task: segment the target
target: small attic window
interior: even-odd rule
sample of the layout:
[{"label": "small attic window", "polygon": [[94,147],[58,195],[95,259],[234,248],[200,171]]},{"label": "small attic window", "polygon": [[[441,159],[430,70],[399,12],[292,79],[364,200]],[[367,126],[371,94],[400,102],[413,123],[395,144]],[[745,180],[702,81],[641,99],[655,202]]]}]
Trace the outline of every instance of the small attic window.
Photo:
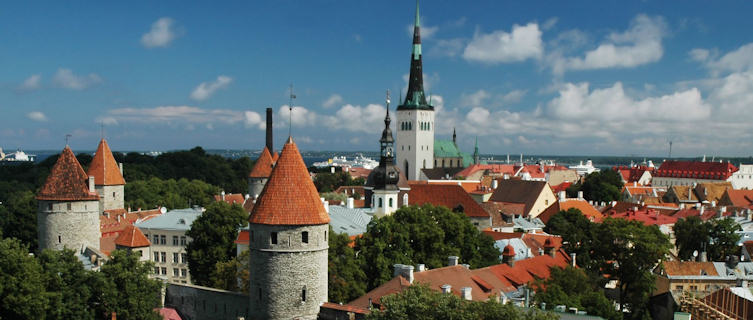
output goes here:
[{"label": "small attic window", "polygon": [[708,275],[706,271],[702,269],[701,271],[700,269],[700,275],[704,276],[707,275]]},{"label": "small attic window", "polygon": [[178,220],[178,224],[186,224],[185,220],[182,218]]}]

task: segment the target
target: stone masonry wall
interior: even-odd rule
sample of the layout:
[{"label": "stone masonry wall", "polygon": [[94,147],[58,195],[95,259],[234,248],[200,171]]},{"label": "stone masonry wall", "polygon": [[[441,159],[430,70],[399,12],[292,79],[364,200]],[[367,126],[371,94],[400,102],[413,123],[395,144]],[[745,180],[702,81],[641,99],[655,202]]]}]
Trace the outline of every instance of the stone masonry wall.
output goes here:
[{"label": "stone masonry wall", "polygon": [[165,293],[165,306],[175,308],[184,320],[212,319],[227,320],[236,320],[240,317],[247,317],[249,300],[246,294],[211,288],[199,286],[183,284],[167,283]]},{"label": "stone masonry wall", "polygon": [[261,194],[262,191],[268,179],[266,178],[248,178],[249,187],[248,188],[248,192],[249,196],[253,198],[256,197]]},{"label": "stone masonry wall", "polygon": [[100,209],[99,207],[100,212],[107,210],[118,209],[124,209],[124,185],[113,185],[111,186],[99,185],[94,187],[95,188],[100,197]]},{"label": "stone masonry wall", "polygon": [[83,245],[99,249],[100,230],[99,215],[98,209],[99,205],[98,201],[79,201],[67,202],[45,201],[38,201],[37,223],[38,227],[39,245],[40,249],[50,248],[49,249],[61,250],[65,247],[75,250],[80,250]]},{"label": "stone masonry wall", "polygon": [[[319,306],[327,301],[328,283],[327,267],[328,259],[328,248],[327,235],[329,228],[327,224],[310,226],[273,226],[251,224],[250,229],[250,248],[251,252],[250,263],[250,319],[316,319],[319,312]],[[309,243],[303,243],[301,237],[302,231],[308,231]],[[271,244],[271,232],[277,232],[277,244]],[[303,301],[303,291],[305,287],[305,301]]]}]

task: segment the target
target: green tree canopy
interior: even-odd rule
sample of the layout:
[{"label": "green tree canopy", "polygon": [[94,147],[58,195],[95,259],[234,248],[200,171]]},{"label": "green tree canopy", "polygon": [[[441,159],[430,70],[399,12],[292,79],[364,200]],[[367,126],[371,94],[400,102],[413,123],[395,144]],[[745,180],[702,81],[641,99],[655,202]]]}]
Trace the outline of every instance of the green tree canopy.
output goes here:
[{"label": "green tree canopy", "polygon": [[674,224],[673,229],[675,236],[675,245],[677,248],[679,258],[683,260],[688,260],[693,258],[693,252],[695,251],[700,254],[704,250],[706,245],[708,245],[710,237],[709,234],[709,224],[705,223],[697,216],[692,216],[680,219]]},{"label": "green tree canopy", "polygon": [[36,215],[37,209],[37,202],[33,191],[21,188],[20,189],[12,183],[8,182],[0,182],[0,230],[2,230],[5,237],[18,239],[29,246],[32,251],[36,251],[38,246],[37,227],[37,219]]},{"label": "green tree canopy", "polygon": [[190,230],[185,234],[193,239],[187,246],[188,263],[193,282],[200,285],[209,286],[213,284],[211,276],[218,262],[226,262],[236,255],[234,242],[237,237],[239,229],[247,225],[248,221],[248,213],[237,204],[231,205],[224,202],[214,202],[207,206],[205,212],[192,223]]},{"label": "green tree canopy", "polygon": [[0,319],[44,319],[47,302],[45,294],[44,278],[42,268],[34,257],[29,255],[29,248],[16,239],[0,239]]},{"label": "green tree canopy", "polygon": [[47,319],[95,319],[95,309],[89,307],[95,304],[98,300],[94,293],[97,290],[92,287],[96,281],[92,281],[95,276],[93,272],[86,271],[82,263],[75,255],[74,251],[67,249],[61,251],[44,249],[38,258],[42,267],[48,304],[45,313]]},{"label": "green tree canopy", "polygon": [[343,171],[339,171],[334,173],[326,172],[321,172],[317,173],[314,179],[314,183],[319,193],[321,193],[334,191],[341,186],[351,186],[364,185],[366,181],[362,178],[353,179],[349,173]]},{"label": "green tree canopy", "polygon": [[355,248],[361,261],[361,265],[369,280],[367,288],[371,289],[378,286],[392,278],[392,268],[395,263],[414,265],[421,263],[432,269],[446,265],[448,256],[458,256],[461,262],[469,264],[473,268],[483,267],[499,263],[499,251],[495,247],[492,238],[478,231],[464,214],[456,213],[445,207],[425,205],[423,206],[410,206],[401,208],[391,215],[378,219],[373,219],[367,227],[367,232],[357,239]]},{"label": "green tree canopy", "polygon": [[215,270],[212,272],[211,277],[212,287],[232,291],[244,293],[248,294],[250,282],[250,265],[250,250],[246,250],[239,255],[226,261],[220,261],[215,264]]},{"label": "green tree canopy", "polygon": [[657,226],[645,226],[641,222],[608,218],[598,225],[594,240],[595,244],[593,258],[599,262],[602,272],[611,280],[619,280],[620,303],[620,307],[627,306],[635,320],[641,318],[646,314],[646,304],[654,288],[655,277],[652,272],[653,268],[665,258],[672,246],[668,237],[661,232]]},{"label": "green tree canopy", "polygon": [[100,282],[95,294],[102,298],[102,303],[105,316],[109,316],[109,312],[116,312],[118,319],[161,319],[158,313],[154,312],[154,308],[159,307],[162,284],[159,280],[152,279],[148,277],[152,270],[153,263],[139,261],[139,257],[136,253],[124,250],[116,250],[111,253],[110,259],[101,268],[101,274],[103,278],[95,279],[94,283]]},{"label": "green tree canopy", "polygon": [[418,320],[442,319],[465,320],[487,319],[532,320],[553,320],[559,318],[554,314],[534,309],[525,310],[517,308],[510,304],[502,304],[492,300],[484,302],[472,301],[465,301],[452,294],[445,294],[432,290],[427,285],[415,284],[399,293],[386,296],[381,298],[381,304],[383,310],[374,310],[365,318],[370,320],[393,319]]},{"label": "green tree canopy", "polygon": [[598,172],[594,172],[586,176],[582,182],[573,185],[567,189],[568,194],[572,197],[576,196],[577,191],[583,191],[583,197],[586,199],[601,202],[606,202],[620,200],[620,193],[623,186],[622,179],[619,173],[613,170],[605,170]]},{"label": "green tree canopy", "polygon": [[692,259],[694,250],[700,253],[706,250],[709,261],[722,261],[731,255],[740,255],[740,249],[737,244],[742,236],[736,232],[742,229],[732,218],[714,219],[704,222],[697,216],[691,216],[677,221],[673,228],[675,235],[675,245],[677,248],[680,259],[687,260]]},{"label": "green tree canopy", "polygon": [[588,314],[599,316],[612,320],[622,319],[621,313],[617,311],[614,305],[604,294],[598,284],[591,280],[583,270],[567,266],[566,268],[552,267],[550,278],[545,281],[539,281],[534,286],[537,294],[533,297],[537,303],[545,303],[549,308],[559,305],[564,305],[568,307],[575,307],[581,310],[585,310]]},{"label": "green tree canopy", "polygon": [[547,223],[544,230],[548,233],[561,236],[563,240],[563,248],[567,253],[576,253],[578,265],[585,268],[590,271],[597,271],[598,266],[592,263],[591,255],[594,243],[593,241],[595,224],[591,223],[577,208],[571,208],[566,211],[561,211],[552,216]]},{"label": "green tree canopy", "polygon": [[708,256],[711,261],[723,261],[727,256],[740,254],[740,248],[736,245],[742,236],[736,232],[741,230],[740,225],[731,218],[727,217],[722,219],[714,219],[709,229],[709,236],[713,242],[708,248]]},{"label": "green tree canopy", "polygon": [[213,196],[220,193],[220,189],[201,180],[189,180],[184,178],[177,180],[172,179],[164,180],[154,177],[147,180],[129,181],[125,186],[125,206],[134,210],[138,208],[149,209],[159,206],[163,206],[169,209],[181,208],[185,208],[193,205],[206,206],[213,202]]},{"label": "green tree canopy", "polygon": [[330,226],[329,237],[328,266],[328,286],[329,290],[328,295],[329,301],[340,303],[346,303],[359,297],[366,293],[366,274],[360,266],[357,260],[354,249],[349,246],[351,241],[349,236],[344,233],[339,234],[334,232]]}]

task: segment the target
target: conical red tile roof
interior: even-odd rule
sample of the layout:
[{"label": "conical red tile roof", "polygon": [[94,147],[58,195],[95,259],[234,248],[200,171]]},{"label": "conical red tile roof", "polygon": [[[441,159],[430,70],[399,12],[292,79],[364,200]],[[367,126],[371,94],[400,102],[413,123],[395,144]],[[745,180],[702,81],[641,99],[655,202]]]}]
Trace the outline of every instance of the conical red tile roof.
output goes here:
[{"label": "conical red tile roof", "polygon": [[106,141],[103,138],[100,143],[88,170],[88,175],[95,176],[95,185],[124,185],[125,181]]},{"label": "conical red tile roof", "polygon": [[132,225],[128,225],[119,235],[115,241],[115,245],[131,248],[145,247],[150,246],[150,242],[142,232],[136,227]]},{"label": "conical red tile roof", "polygon": [[273,170],[250,215],[249,222],[253,224],[282,225],[317,225],[329,223],[329,217],[323,206],[316,189],[295,143],[289,137]]},{"label": "conical red tile roof", "polygon": [[268,149],[265,147],[259,157],[256,161],[248,177],[255,178],[268,178],[270,175],[276,159],[273,159]]},{"label": "conical red tile roof", "polygon": [[56,163],[52,168],[50,173],[37,195],[37,200],[70,201],[98,200],[99,196],[95,193],[90,193],[88,186],[88,176],[83,169],[70,148],[66,146],[61,153]]}]

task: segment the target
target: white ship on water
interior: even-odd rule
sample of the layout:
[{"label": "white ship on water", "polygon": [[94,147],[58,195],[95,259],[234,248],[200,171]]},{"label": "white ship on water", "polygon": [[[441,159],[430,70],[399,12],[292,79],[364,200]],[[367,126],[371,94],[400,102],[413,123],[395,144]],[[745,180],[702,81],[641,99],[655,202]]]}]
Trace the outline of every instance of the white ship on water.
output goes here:
[{"label": "white ship on water", "polygon": [[344,156],[336,156],[325,161],[312,163],[314,164],[312,165],[318,168],[335,167],[353,167],[364,168],[370,170],[378,166],[379,162],[370,158],[366,157],[359,153],[353,160],[349,160]]},{"label": "white ship on water", "polygon": [[3,152],[2,148],[0,148],[0,162],[7,163],[15,163],[34,162],[36,155],[28,154],[23,151],[19,149],[15,152],[7,154]]},{"label": "white ship on water", "polygon": [[594,172],[598,172],[601,170],[600,169],[593,166],[593,163],[591,159],[588,159],[585,164],[581,160],[579,164],[580,165],[570,166],[569,167],[569,168],[574,170],[579,174],[577,175],[581,176],[587,175]]}]

